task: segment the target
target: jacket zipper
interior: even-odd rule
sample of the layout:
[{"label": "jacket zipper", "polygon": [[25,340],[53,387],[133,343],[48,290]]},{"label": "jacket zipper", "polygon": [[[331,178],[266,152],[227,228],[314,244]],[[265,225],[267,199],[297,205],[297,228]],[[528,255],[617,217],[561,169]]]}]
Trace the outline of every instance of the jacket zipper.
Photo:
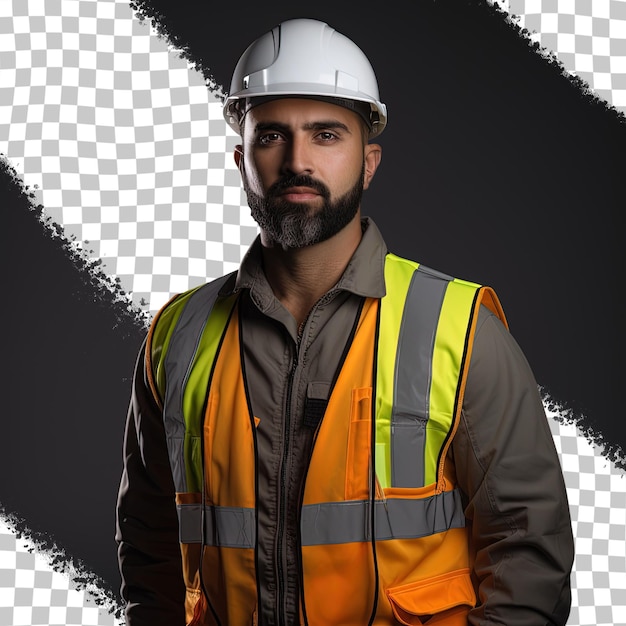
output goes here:
[{"label": "jacket zipper", "polygon": [[[279,515],[277,533],[277,586],[278,594],[277,601],[279,626],[287,626],[286,613],[284,575],[283,561],[284,557],[284,540],[286,508],[286,469],[288,457],[291,423],[291,414],[294,378],[300,359],[300,351],[305,328],[311,313],[323,302],[330,299],[336,295],[337,290],[331,290],[317,301],[298,330],[295,353],[292,362],[288,379],[287,398],[285,417],[285,434],[280,477]],[[361,303],[357,317],[358,322],[363,304],[364,298]],[[351,343],[356,327],[356,320],[349,342]],[[341,360],[345,360],[345,352]]]},{"label": "jacket zipper", "polygon": [[291,425],[291,407],[293,392],[293,384],[298,363],[300,341],[297,342],[296,348],[296,352],[293,359],[288,379],[287,398],[285,417],[285,434],[281,467],[280,478],[280,487],[279,512],[277,534],[277,580],[278,596],[277,601],[279,612],[279,626],[286,626],[286,617],[284,571],[283,563],[284,557],[284,540],[286,508],[286,497],[287,467]]},{"label": "jacket zipper", "polygon": [[[330,399],[338,377],[343,367],[346,358],[355,336],[365,302],[364,296],[360,302],[351,330],[341,355],[330,387],[328,399]],[[302,615],[305,626],[309,625],[306,612],[306,605],[304,595],[304,577],[302,557],[302,550],[301,535],[298,531],[298,565],[300,573],[300,598]],[[315,429],[314,435],[308,462],[305,471],[305,476],[301,486],[298,504],[298,511],[302,511],[304,496],[304,489],[312,455],[318,436],[321,425],[321,419]],[[377,478],[377,485],[380,486]],[[372,418],[374,417],[374,413],[372,413]]]}]

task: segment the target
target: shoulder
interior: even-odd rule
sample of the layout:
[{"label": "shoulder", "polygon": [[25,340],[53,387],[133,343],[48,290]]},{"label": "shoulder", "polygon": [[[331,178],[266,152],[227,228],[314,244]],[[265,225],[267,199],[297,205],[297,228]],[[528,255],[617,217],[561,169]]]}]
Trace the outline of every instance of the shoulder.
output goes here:
[{"label": "shoulder", "polygon": [[470,368],[470,376],[473,369],[476,374],[483,371],[489,373],[501,366],[512,367],[521,372],[523,371],[526,375],[530,374],[530,367],[522,349],[508,328],[505,322],[486,306],[482,304],[479,308]]},{"label": "shoulder", "polygon": [[234,290],[237,271],[235,271],[189,289],[183,292],[173,295],[157,312],[152,321],[151,325],[153,332],[158,325],[161,328],[170,327],[176,323],[187,303],[193,299],[212,304],[219,297],[231,295]]},{"label": "shoulder", "polygon": [[150,325],[145,346],[145,361],[148,378],[153,380],[152,387],[163,389],[165,374],[163,364],[163,358],[178,326],[187,335],[199,332],[216,302],[220,298],[224,298],[233,294],[236,272],[233,272],[175,295],[166,302],[155,315]]},{"label": "shoulder", "polygon": [[464,413],[468,419],[475,419],[479,417],[481,421],[488,421],[486,416],[492,416],[494,429],[501,416],[514,414],[523,406],[532,407],[531,412],[544,416],[538,385],[530,365],[521,347],[503,322],[485,306],[481,306],[479,311],[463,404]]}]

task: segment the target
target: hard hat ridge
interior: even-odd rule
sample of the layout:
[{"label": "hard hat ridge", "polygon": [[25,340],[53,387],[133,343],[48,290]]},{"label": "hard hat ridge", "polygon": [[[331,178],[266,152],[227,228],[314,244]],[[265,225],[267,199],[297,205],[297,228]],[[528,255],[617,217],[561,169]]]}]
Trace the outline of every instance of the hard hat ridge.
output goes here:
[{"label": "hard hat ridge", "polygon": [[224,103],[224,116],[231,127],[238,133],[241,121],[249,109],[262,100],[283,97],[310,97],[332,102],[352,109],[365,117],[370,129],[370,138],[380,134],[386,125],[387,115],[385,105],[379,100],[378,85],[371,64],[360,48],[345,36],[321,21],[305,18],[298,18],[283,22],[251,43],[240,58],[233,73],[230,92]]}]

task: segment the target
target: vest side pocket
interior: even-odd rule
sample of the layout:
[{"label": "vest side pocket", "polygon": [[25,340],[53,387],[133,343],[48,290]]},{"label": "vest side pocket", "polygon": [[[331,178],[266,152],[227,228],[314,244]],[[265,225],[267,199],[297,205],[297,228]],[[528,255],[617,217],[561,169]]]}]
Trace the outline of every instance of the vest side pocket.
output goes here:
[{"label": "vest side pocket", "polygon": [[345,500],[367,499],[369,495],[369,475],[371,424],[371,407],[372,387],[353,388],[351,398],[350,421],[346,462]]},{"label": "vest side pocket", "polygon": [[470,575],[469,569],[461,569],[449,573],[396,587],[389,588],[386,592],[395,618],[402,624],[408,626],[438,625],[453,626],[467,626],[467,614],[475,606],[476,598]]}]

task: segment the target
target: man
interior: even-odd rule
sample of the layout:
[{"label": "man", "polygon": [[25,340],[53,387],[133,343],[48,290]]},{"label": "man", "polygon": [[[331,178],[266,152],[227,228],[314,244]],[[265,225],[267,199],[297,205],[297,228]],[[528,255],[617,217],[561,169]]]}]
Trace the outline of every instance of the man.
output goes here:
[{"label": "man", "polygon": [[498,299],[491,289],[445,275],[388,253],[376,224],[360,215],[361,193],[369,187],[381,159],[381,147],[369,141],[382,132],[388,119],[370,63],[354,43],[320,21],[288,20],[256,40],[238,60],[224,114],[243,140],[234,153],[249,204],[260,231],[237,272],[173,298],[155,317],[137,365],[125,439],[125,466],[119,493],[117,538],[128,626],[196,624],[246,625],[487,624],[528,625],[565,624],[569,613],[573,540],[562,474],[535,381],[526,360],[508,330]]}]

